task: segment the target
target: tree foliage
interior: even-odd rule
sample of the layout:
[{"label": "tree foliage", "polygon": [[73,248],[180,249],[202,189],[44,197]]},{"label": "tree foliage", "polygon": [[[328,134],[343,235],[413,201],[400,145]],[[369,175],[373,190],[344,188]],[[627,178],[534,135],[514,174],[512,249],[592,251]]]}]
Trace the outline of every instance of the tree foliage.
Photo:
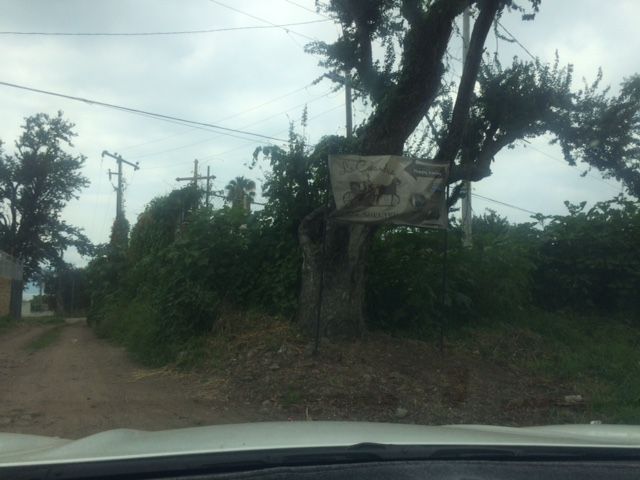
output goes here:
[{"label": "tree foliage", "polygon": [[[571,66],[562,67],[557,59],[550,64],[539,61],[523,61],[516,57],[508,67],[485,53],[485,40],[505,13],[516,11],[525,20],[532,20],[540,5],[540,1],[518,2],[507,0],[330,0],[316,5],[338,23],[342,31],[334,43],[316,41],[308,45],[308,51],[321,57],[320,65],[328,70],[326,77],[338,83],[350,81],[360,97],[372,105],[371,113],[356,131],[353,152],[365,155],[401,155],[426,156],[451,167],[448,181],[453,187],[448,203],[452,205],[461,197],[464,180],[479,181],[491,174],[492,164],[502,149],[513,147],[517,141],[549,134],[553,143],[559,143],[569,164],[581,163],[623,181],[631,194],[639,195],[640,98],[637,77],[626,80],[617,95],[600,86],[600,78],[579,90],[574,87]],[[309,327],[315,322],[315,311],[325,312],[320,322],[331,326],[335,335],[362,334],[364,322],[367,256],[377,227],[368,225],[346,225],[327,222],[326,205],[320,204],[301,221],[300,238],[304,261],[300,301],[306,305],[301,310],[300,323]],[[459,82],[445,82],[445,74],[456,27],[455,22],[466,8],[470,8],[474,21]]]},{"label": "tree foliage", "polygon": [[[307,50],[322,57],[321,65],[329,70],[328,78],[342,83],[342,71],[351,72],[353,86],[375,109],[359,130],[360,152],[376,154],[401,154],[411,134],[429,138],[419,153],[431,152],[436,159],[453,165],[450,183],[466,180],[478,181],[491,174],[491,165],[498,153],[518,140],[551,134],[553,143],[559,143],[569,165],[581,162],[625,183],[631,193],[639,196],[640,126],[640,76],[625,79],[616,95],[601,86],[602,75],[579,90],[573,88],[572,65],[560,66],[558,57],[551,64],[514,58],[512,64],[504,67],[498,58],[483,55],[485,38],[492,24],[502,16],[505,10],[516,10],[527,20],[532,20],[539,7],[539,0],[520,4],[510,1],[485,0],[467,1],[446,0],[427,2],[408,0],[335,0],[317,6],[342,26],[342,34],[334,43],[312,42]],[[447,67],[447,48],[452,39],[455,18],[469,5],[475,20],[467,57],[459,84],[451,86],[442,80]],[[376,57],[377,49],[385,53]]]},{"label": "tree foliage", "polygon": [[252,306],[271,313],[291,315],[294,309],[299,277],[299,253],[293,235],[275,227],[272,219],[262,212],[249,215],[242,209],[227,207],[217,210],[200,206],[200,192],[191,186],[152,200],[133,227],[129,244],[124,251],[109,245],[89,264],[89,276],[93,297],[90,321],[102,333],[120,340],[139,354],[141,359],[151,363],[160,363],[175,358],[184,343],[211,330],[224,307],[247,308]]},{"label": "tree foliage", "polygon": [[69,266],[60,268],[56,270],[49,270],[44,272],[43,278],[45,287],[44,292],[50,300],[49,310],[61,309],[58,313],[66,315],[81,316],[86,315],[90,304],[90,293],[88,287],[87,270],[83,268],[73,267]]},{"label": "tree foliage", "polygon": [[69,153],[65,149],[73,146],[72,140],[75,135],[73,124],[63,118],[61,111],[55,117],[42,113],[26,118],[21,136],[16,142],[16,152],[12,155],[0,152],[0,248],[23,261],[26,280],[32,279],[43,265],[55,265],[60,263],[62,252],[71,245],[84,254],[90,253],[90,243],[80,229],[70,225],[60,218],[62,211],[69,201],[77,197],[80,190],[88,185],[88,180],[80,173],[86,157]]}]

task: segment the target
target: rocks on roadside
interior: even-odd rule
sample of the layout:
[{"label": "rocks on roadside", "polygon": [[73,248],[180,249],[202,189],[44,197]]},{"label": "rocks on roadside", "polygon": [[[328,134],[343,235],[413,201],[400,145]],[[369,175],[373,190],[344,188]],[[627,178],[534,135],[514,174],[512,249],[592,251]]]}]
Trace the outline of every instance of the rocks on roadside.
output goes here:
[{"label": "rocks on roadside", "polygon": [[579,395],[565,395],[558,403],[559,405],[564,406],[571,406],[580,405],[584,403],[584,399],[582,395],[577,394]]}]

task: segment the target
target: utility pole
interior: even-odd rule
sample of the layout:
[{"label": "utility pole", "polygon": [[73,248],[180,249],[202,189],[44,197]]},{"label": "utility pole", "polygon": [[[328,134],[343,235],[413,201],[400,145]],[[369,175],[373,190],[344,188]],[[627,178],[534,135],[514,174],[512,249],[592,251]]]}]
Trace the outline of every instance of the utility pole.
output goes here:
[{"label": "utility pole", "polygon": [[134,168],[134,171],[139,169],[139,165],[138,162],[134,163],[124,160],[121,156],[116,153],[113,154],[105,150],[101,153],[101,157],[108,156],[116,160],[118,167],[117,172],[113,172],[109,169],[108,173],[110,180],[113,175],[117,176],[117,185],[116,190],[117,194],[116,215],[116,220],[123,218],[123,187],[122,164],[126,164]]},{"label": "utility pole", "polygon": [[194,173],[192,177],[177,177],[175,181],[187,181],[192,182],[193,186],[197,187],[199,180],[206,180],[205,203],[208,207],[210,196],[210,180],[216,179],[216,176],[210,174],[210,166],[207,167],[207,176],[202,176],[198,175],[198,161],[196,158],[194,161]]},{"label": "utility pole", "polygon": [[345,87],[345,95],[346,117],[346,135],[348,139],[352,138],[353,129],[352,124],[352,99],[351,80],[350,71],[345,71],[344,85]]},{"label": "utility pole", "polygon": [[210,191],[210,182],[211,178],[210,171],[210,166],[207,166],[206,184],[205,199],[205,203],[206,207],[209,207]]},{"label": "utility pole", "polygon": [[177,176],[176,181],[189,181],[193,183],[194,184],[192,185],[197,187],[197,182],[200,178],[201,179],[198,175],[198,161],[196,158],[194,161],[194,165],[193,176],[189,177],[178,177]]},{"label": "utility pole", "polygon": [[198,160],[196,159],[194,159],[194,168],[193,175],[194,173],[193,179],[193,183],[195,187],[197,187],[198,173]]},{"label": "utility pole", "polygon": [[[462,200],[462,211],[463,241],[463,245],[466,247],[471,247],[472,243],[472,208],[471,197],[472,193],[470,181],[464,179],[463,186],[464,196]],[[463,13],[463,29],[462,33],[463,41],[463,61],[466,61],[469,46],[470,28],[470,14],[468,6]]]}]

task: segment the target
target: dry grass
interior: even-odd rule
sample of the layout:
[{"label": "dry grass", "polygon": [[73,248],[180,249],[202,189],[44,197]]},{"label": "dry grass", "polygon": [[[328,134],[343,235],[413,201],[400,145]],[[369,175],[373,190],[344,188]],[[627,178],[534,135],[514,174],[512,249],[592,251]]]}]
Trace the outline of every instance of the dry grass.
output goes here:
[{"label": "dry grass", "polygon": [[[444,353],[440,353],[435,343],[398,338],[383,334],[371,334],[356,342],[322,343],[318,355],[313,355],[313,344],[290,323],[282,319],[252,314],[227,314],[214,334],[198,343],[176,366],[194,368],[201,384],[202,401],[243,406],[253,413],[253,420],[277,420],[294,419],[395,421],[432,424],[457,423],[483,423],[525,425],[549,423],[563,416],[577,420],[584,416],[582,409],[561,407],[559,400],[565,395],[574,393],[570,384],[557,382],[523,369],[512,362],[492,360],[479,350],[470,350],[459,345],[448,345]],[[491,347],[498,358],[504,348],[499,342]],[[522,345],[530,341],[523,333]],[[191,358],[200,359],[195,365]]]}]

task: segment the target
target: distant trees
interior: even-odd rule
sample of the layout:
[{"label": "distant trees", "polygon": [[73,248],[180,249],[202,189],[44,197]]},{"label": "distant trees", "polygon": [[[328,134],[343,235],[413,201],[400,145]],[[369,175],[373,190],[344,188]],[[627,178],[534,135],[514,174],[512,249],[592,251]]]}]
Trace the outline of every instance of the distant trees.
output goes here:
[{"label": "distant trees", "polygon": [[242,176],[238,176],[230,181],[225,188],[226,194],[226,200],[230,202],[233,209],[242,209],[246,212],[249,212],[251,208],[251,203],[254,202],[256,186],[255,182]]},{"label": "distant trees", "polygon": [[0,145],[0,249],[23,261],[25,280],[33,279],[43,264],[56,266],[62,263],[62,252],[70,246],[75,246],[80,253],[90,253],[91,244],[79,228],[70,225],[61,219],[61,212],[70,200],[77,198],[80,190],[88,185],[88,181],[81,172],[85,159],[84,155],[68,153],[64,148],[73,147],[72,140],[75,135],[73,124],[63,118],[62,111],[54,116],[41,113],[26,118],[21,136],[16,142],[16,152],[12,155],[3,153]]}]

